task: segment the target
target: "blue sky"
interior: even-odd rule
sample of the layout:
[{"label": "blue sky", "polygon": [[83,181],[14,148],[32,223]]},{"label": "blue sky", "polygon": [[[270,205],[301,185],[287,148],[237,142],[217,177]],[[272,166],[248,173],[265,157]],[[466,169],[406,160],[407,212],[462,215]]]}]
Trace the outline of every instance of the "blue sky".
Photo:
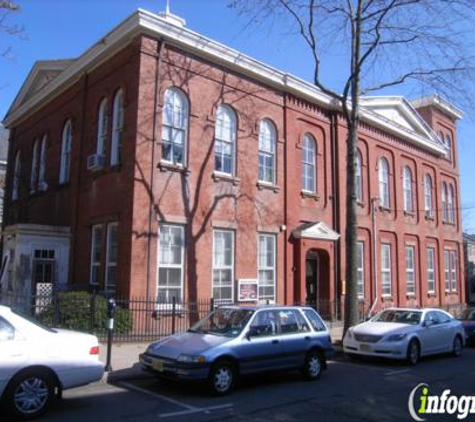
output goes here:
[{"label": "blue sky", "polygon": [[[25,39],[11,38],[0,32],[0,52],[11,45],[14,57],[10,60],[0,59],[0,119],[4,116],[35,60],[69,58],[78,56],[136,9],[141,8],[154,12],[164,10],[166,0],[16,0],[22,10],[12,18],[11,22],[23,25],[25,29]],[[287,28],[276,25],[271,29],[267,27],[247,26],[247,18],[241,17],[233,10],[227,7],[227,0],[170,0],[171,10],[187,20],[187,27],[284,71],[288,72],[310,81],[312,72],[312,61],[308,51],[298,37],[291,34]],[[458,137],[464,229],[475,233],[475,165],[475,141],[471,138],[475,128],[475,118],[467,114],[459,125],[459,133]],[[337,55],[330,56],[326,55],[323,70],[323,81],[337,89],[343,76],[338,71],[344,64],[341,57]],[[408,88],[400,86],[392,90],[392,94],[410,95]]]}]

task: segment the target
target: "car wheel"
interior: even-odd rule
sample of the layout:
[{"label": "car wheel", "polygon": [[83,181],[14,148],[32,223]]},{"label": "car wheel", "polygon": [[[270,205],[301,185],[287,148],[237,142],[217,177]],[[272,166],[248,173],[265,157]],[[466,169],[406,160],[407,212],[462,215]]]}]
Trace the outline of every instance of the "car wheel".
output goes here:
[{"label": "car wheel", "polygon": [[5,391],[4,402],[7,409],[11,414],[17,418],[26,420],[35,418],[43,414],[49,406],[54,394],[54,382],[51,377],[47,372],[39,370],[31,370],[18,375],[14,377]]},{"label": "car wheel", "polygon": [[233,389],[236,379],[236,371],[234,365],[230,362],[226,360],[221,360],[212,366],[209,377],[209,384],[211,391],[214,395],[222,396],[226,395]]},{"label": "car wheel", "polygon": [[314,351],[307,354],[302,371],[304,378],[308,380],[315,380],[319,378],[323,370],[324,364],[322,357],[320,352]]},{"label": "car wheel", "polygon": [[455,357],[459,357],[462,355],[463,345],[461,338],[458,334],[454,339],[453,344],[453,350],[452,352]]},{"label": "car wheel", "polygon": [[408,346],[406,357],[406,359],[407,363],[411,365],[415,365],[418,363],[420,356],[420,348],[419,344],[417,340],[411,340]]}]

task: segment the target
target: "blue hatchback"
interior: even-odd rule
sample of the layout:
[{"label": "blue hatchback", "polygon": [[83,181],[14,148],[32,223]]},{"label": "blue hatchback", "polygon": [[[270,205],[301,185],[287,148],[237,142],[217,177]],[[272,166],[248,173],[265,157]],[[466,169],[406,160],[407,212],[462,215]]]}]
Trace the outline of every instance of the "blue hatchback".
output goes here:
[{"label": "blue hatchback", "polygon": [[239,376],[278,370],[300,370],[305,379],[312,380],[319,378],[328,358],[334,353],[329,332],[323,321],[314,309],[307,307],[259,307],[221,307],[211,313],[186,332],[170,336],[150,345],[144,353],[140,355],[140,362],[146,370],[152,371],[162,377],[193,381],[207,381],[214,394],[224,395],[230,392]]}]

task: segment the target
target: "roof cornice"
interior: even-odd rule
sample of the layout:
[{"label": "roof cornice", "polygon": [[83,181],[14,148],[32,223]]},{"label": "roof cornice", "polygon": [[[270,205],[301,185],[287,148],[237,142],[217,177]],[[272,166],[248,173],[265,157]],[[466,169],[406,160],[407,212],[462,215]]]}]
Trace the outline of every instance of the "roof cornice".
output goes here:
[{"label": "roof cornice", "polygon": [[419,98],[411,101],[412,107],[418,108],[430,106],[434,107],[443,113],[455,120],[463,118],[463,112],[455,106],[447,101],[443,99],[438,95],[433,94],[425,97]]}]

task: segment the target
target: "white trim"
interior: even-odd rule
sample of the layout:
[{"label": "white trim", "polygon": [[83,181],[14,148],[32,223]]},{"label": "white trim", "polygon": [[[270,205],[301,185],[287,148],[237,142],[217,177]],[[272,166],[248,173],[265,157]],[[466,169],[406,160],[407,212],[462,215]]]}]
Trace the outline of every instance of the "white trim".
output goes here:
[{"label": "white trim", "polygon": [[[276,251],[277,245],[277,238],[276,234],[264,233],[259,232],[257,238],[258,243],[257,248],[257,273],[258,289],[257,296],[258,300],[270,300],[274,304],[276,300],[277,287],[276,283],[277,279],[276,275],[277,269],[277,255]],[[259,275],[261,270],[264,271],[272,271],[273,275],[273,284],[272,284],[274,291],[272,299],[266,298],[262,298],[259,291],[261,286]],[[261,238],[271,238],[273,243],[272,244],[272,255],[273,265],[272,267],[266,266],[260,266],[260,252],[261,254],[260,246],[260,242]],[[270,287],[270,284],[263,284],[262,287]]]},{"label": "white trim", "polygon": [[[436,254],[435,247],[433,246],[428,246],[426,249],[427,271],[427,289],[428,293],[432,294],[436,293],[436,288],[437,290],[436,284],[437,280],[436,279],[436,264],[435,260],[436,258]],[[433,286],[432,290],[429,286],[430,286],[429,274],[431,274],[432,272],[433,278]],[[431,252],[432,258],[432,267],[429,267],[429,252]]]},{"label": "white trim", "polygon": [[414,107],[419,108],[427,106],[433,106],[441,111],[446,114],[455,119],[459,119],[463,117],[463,112],[452,104],[444,100],[440,96],[434,94],[419,98],[411,101],[411,103]]},{"label": "white trim", "polygon": [[216,267],[219,269],[231,269],[231,296],[230,301],[234,302],[234,298],[235,294],[234,290],[235,278],[235,234],[234,230],[213,229],[213,242],[212,255],[211,278],[212,282],[211,287],[211,296],[216,301],[221,301],[221,299],[214,298],[214,278],[215,262],[214,262],[216,242],[215,241],[215,234],[220,232],[223,233],[231,233],[231,243],[232,247],[231,256],[231,266],[226,266]]},{"label": "white trim", "polygon": [[319,222],[314,224],[306,225],[298,229],[296,229],[292,232],[293,238],[300,238],[317,239],[337,241],[340,237],[340,234],[331,229],[325,222]]},{"label": "white trim", "polygon": [[[392,258],[391,243],[382,243],[380,247],[381,255],[381,285],[382,297],[392,297]],[[389,267],[384,267],[384,253],[387,252],[388,254]],[[389,274],[389,285],[386,285],[383,278],[383,274]],[[384,289],[388,287],[389,286],[389,293],[384,293]]]},{"label": "white trim", "polygon": [[[100,224],[96,224],[91,227],[91,235],[90,258],[89,281],[90,285],[96,286],[100,286],[100,272],[102,253],[103,224],[101,222]],[[98,248],[99,246],[99,258],[98,262],[94,261],[94,251],[96,244],[95,230],[100,230],[100,238]],[[96,282],[92,282],[93,268],[98,267],[98,276]]]}]

